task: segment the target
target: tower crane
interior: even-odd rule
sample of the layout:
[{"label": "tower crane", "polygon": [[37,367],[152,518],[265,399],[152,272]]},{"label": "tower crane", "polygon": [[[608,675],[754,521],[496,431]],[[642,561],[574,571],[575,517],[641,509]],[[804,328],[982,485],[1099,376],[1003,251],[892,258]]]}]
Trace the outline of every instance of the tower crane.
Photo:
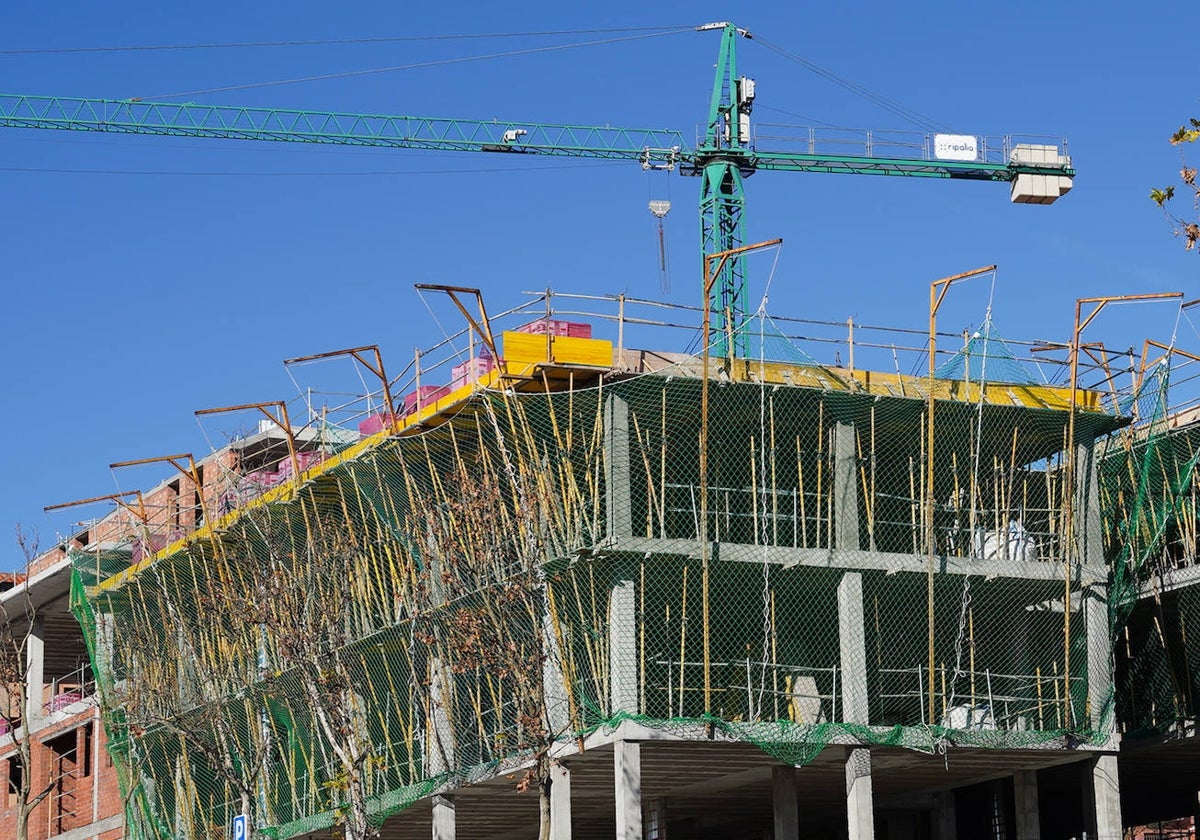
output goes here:
[{"label": "tower crane", "polygon": [[[701,24],[697,31],[720,31],[720,46],[704,135],[691,149],[679,131],[381,115],[106,99],[32,96],[0,94],[0,127],[196,137],[626,160],[648,169],[675,170],[700,179],[701,255],[735,250],[744,243],[746,198],[742,181],[759,170],[885,175],[1010,183],[1013,202],[1049,204],[1070,190],[1074,172],[1064,144],[1040,144],[965,135],[930,134],[898,156],[879,152],[869,137],[857,154],[826,153],[813,132],[800,140],[801,151],[759,149],[749,122],[757,90],[754,80],[737,73],[736,49],[738,38],[753,39],[752,33],[729,22]],[[725,262],[708,298],[717,337],[715,351],[718,356],[745,355],[747,338],[740,329],[748,312],[744,263],[735,255]]]}]

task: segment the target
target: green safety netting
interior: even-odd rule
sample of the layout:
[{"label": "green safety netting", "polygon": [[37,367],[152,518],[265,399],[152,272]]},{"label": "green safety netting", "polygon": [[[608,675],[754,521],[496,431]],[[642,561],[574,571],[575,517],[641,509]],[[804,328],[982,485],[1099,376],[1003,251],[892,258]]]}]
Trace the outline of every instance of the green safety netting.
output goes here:
[{"label": "green safety netting", "polygon": [[1016,357],[1008,345],[996,332],[992,320],[988,315],[978,330],[972,334],[961,350],[937,367],[935,374],[938,378],[1015,384],[1035,384],[1037,380],[1030,374]]},{"label": "green safety netting", "polygon": [[[130,837],[215,836],[244,812],[265,836],[284,838],[363,818],[376,826],[444,784],[475,780],[525,761],[540,767],[551,744],[614,728],[627,718],[685,737],[725,736],[754,744],[781,761],[802,766],[832,742],[904,746],[925,752],[959,746],[1000,749],[1061,744],[1064,736],[1103,744],[1112,732],[1113,692],[1106,672],[1089,673],[1088,649],[1109,633],[1101,540],[1113,526],[1087,511],[1065,518],[1067,414],[1061,394],[939,391],[929,486],[926,399],[917,392],[805,386],[799,376],[713,383],[707,430],[699,413],[701,383],[690,366],[599,384],[578,380],[555,393],[480,392],[434,421],[348,451],[295,492],[248,503],[216,528],[135,567],[130,552],[77,553],[73,603],[91,649],[112,748],[129,801]],[[1089,454],[1098,438],[1102,477],[1110,477],[1120,421],[1098,411],[1080,411],[1074,433]],[[1065,559],[1073,537],[1090,547],[1064,588]],[[1096,475],[1091,455],[1071,464],[1079,477]]]},{"label": "green safety netting", "polygon": [[1111,602],[1118,691],[1118,711],[1121,727],[1130,734],[1168,733],[1200,711],[1200,648],[1195,642],[1200,631],[1200,588],[1194,586],[1198,543],[1196,470],[1200,457],[1200,425],[1191,416],[1170,416],[1168,397],[1170,366],[1162,363],[1146,374],[1122,409],[1138,420],[1134,427],[1109,441],[1102,451],[1101,497],[1104,509],[1112,574]]},{"label": "green safety netting", "polygon": [[747,319],[733,331],[737,340],[734,345],[745,347],[745,357],[751,360],[783,363],[804,366],[818,366],[819,362],[795,343],[764,311],[760,310],[757,314]]}]

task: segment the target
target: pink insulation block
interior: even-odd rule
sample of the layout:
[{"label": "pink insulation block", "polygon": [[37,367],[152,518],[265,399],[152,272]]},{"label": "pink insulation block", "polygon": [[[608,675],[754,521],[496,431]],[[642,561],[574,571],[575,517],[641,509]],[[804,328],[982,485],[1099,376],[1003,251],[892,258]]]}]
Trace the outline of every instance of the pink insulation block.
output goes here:
[{"label": "pink insulation block", "polygon": [[449,393],[452,389],[450,385],[425,385],[404,397],[404,414],[407,415],[428,406]]},{"label": "pink insulation block", "polygon": [[495,361],[490,356],[481,356],[452,367],[451,388],[456,389],[477,381],[496,367]]},{"label": "pink insulation block", "polygon": [[552,335],[568,337],[591,338],[591,324],[552,319],[541,319],[518,327],[515,331],[530,334],[545,334],[548,330]]}]

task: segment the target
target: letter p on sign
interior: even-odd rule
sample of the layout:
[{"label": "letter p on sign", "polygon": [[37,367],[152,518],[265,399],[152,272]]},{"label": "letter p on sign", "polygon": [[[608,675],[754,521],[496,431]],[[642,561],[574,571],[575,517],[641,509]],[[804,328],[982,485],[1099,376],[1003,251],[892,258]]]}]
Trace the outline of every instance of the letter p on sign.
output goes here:
[{"label": "letter p on sign", "polygon": [[238,815],[233,818],[232,825],[231,840],[247,840],[248,833],[247,828],[247,819],[246,815]]}]

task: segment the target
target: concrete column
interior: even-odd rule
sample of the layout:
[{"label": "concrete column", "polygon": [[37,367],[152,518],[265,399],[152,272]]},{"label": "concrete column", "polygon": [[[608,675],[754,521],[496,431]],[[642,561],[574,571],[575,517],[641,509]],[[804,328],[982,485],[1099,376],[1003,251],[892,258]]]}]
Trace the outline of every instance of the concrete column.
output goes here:
[{"label": "concrete column", "polygon": [[845,768],[847,803],[848,831],[848,840],[874,840],[874,823],[870,752],[865,748],[851,748],[847,750]]},{"label": "concrete column", "polygon": [[[1076,443],[1075,452],[1076,485],[1074,495],[1073,537],[1078,553],[1075,559],[1085,580],[1098,580],[1102,582],[1085,588],[1080,595],[1087,642],[1087,690],[1089,725],[1098,732],[1104,722],[1104,716],[1113,691],[1113,657],[1108,620],[1107,592],[1103,581],[1107,580],[1098,484],[1098,472],[1093,441]],[[1110,715],[1107,729],[1110,736],[1115,734],[1115,722]]]},{"label": "concrete column", "polygon": [[795,768],[790,766],[777,766],[772,768],[772,783],[774,826],[773,840],[798,840],[798,801]]},{"label": "concrete column", "polygon": [[432,799],[432,840],[455,840],[456,832],[456,818],[454,797],[450,795],[435,795]]},{"label": "concrete column", "polygon": [[833,427],[834,483],[834,509],[835,547],[839,549],[860,549],[857,466],[857,443],[854,425],[839,422]]},{"label": "concrete column", "polygon": [[1036,770],[1018,770],[1013,774],[1016,826],[1016,840],[1040,840],[1040,818]]},{"label": "concrete column", "polygon": [[543,689],[549,726],[552,736],[557,737],[571,728],[570,709],[567,687],[562,666],[563,658],[557,635],[554,630],[547,603],[543,608],[542,631],[542,641],[544,657],[542,671]]},{"label": "concrete column", "polygon": [[1082,590],[1082,609],[1086,628],[1087,656],[1088,713],[1091,729],[1097,733],[1103,729],[1105,734],[1111,738],[1116,734],[1115,714],[1110,713],[1114,690],[1113,679],[1114,667],[1107,598],[1107,586],[1097,583]]},{"label": "concrete column", "polygon": [[1116,754],[1103,754],[1095,757],[1089,762],[1090,772],[1084,779],[1090,806],[1089,820],[1090,838],[1097,840],[1121,840],[1123,836],[1117,758]]},{"label": "concrete column", "polygon": [[934,811],[933,818],[934,840],[957,840],[957,830],[956,799],[954,790],[938,792],[934,796]]},{"label": "concrete column", "polygon": [[605,503],[607,522],[607,536],[612,542],[632,535],[632,517],[630,475],[629,411],[627,402],[618,396],[610,395],[605,400],[604,421],[604,433]]},{"label": "concrete column", "polygon": [[434,776],[455,767],[454,742],[451,707],[453,677],[448,668],[441,663],[439,659],[435,658],[430,660],[429,707],[429,717],[426,727],[426,746],[425,767],[427,776]]},{"label": "concrete column", "polygon": [[95,612],[95,653],[97,661],[96,678],[100,679],[102,674],[111,673],[115,632],[115,617],[112,613]]},{"label": "concrete column", "polygon": [[571,840],[572,832],[571,801],[571,779],[569,769],[560,763],[552,762],[550,766],[550,840]]},{"label": "concrete column", "polygon": [[614,769],[616,832],[616,840],[642,840],[642,821],[640,743],[621,740],[614,743]]},{"label": "concrete column", "polygon": [[610,715],[622,712],[633,714],[639,713],[639,696],[637,644],[637,609],[636,588],[633,580],[621,580],[613,587],[610,597],[608,616],[610,685],[609,689]]},{"label": "concrete column", "polygon": [[1075,444],[1075,480],[1073,534],[1079,552],[1076,559],[1085,566],[1104,572],[1105,560],[1096,462],[1093,442],[1089,441]]},{"label": "concrete column", "polygon": [[840,671],[839,680],[841,699],[840,718],[842,722],[865,724],[869,723],[869,714],[867,680],[867,661],[865,644],[862,583],[862,575],[857,572],[843,574],[837,590],[840,655]]},{"label": "concrete column", "polygon": [[25,731],[29,733],[32,723],[42,716],[42,695],[45,681],[44,670],[45,653],[44,648],[44,616],[39,614],[35,618],[27,638],[25,651],[26,661]]}]

